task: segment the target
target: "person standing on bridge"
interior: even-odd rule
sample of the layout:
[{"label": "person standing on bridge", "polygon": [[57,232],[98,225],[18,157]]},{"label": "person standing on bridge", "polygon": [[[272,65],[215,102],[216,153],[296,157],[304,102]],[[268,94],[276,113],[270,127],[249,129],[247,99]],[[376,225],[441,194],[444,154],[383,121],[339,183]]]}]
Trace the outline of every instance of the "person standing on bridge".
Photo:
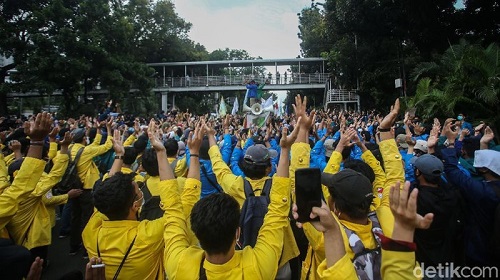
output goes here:
[{"label": "person standing on bridge", "polygon": [[246,86],[246,87],[248,91],[249,106],[251,107],[254,103],[255,104],[258,97],[257,90],[258,86],[255,81],[256,80],[251,80]]}]

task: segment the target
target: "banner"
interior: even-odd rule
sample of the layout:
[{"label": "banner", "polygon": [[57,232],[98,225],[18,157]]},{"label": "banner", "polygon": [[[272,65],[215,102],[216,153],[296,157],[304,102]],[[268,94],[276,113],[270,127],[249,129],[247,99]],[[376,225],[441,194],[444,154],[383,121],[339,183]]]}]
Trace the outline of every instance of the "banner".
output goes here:
[{"label": "banner", "polygon": [[247,114],[246,117],[247,119],[246,124],[246,128],[250,128],[252,125],[255,126],[260,127],[258,128],[265,126],[268,118],[270,114],[270,112],[265,112],[259,115]]}]

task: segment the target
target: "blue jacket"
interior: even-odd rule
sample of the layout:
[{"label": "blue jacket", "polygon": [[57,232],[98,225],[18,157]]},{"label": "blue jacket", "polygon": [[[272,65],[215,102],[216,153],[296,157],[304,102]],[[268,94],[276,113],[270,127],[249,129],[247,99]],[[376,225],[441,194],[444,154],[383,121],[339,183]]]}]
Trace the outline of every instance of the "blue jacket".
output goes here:
[{"label": "blue jacket", "polygon": [[[218,183],[215,175],[213,171],[212,165],[210,160],[202,159],[200,157],[200,179],[202,186],[201,194],[200,199],[211,194],[216,193],[222,192],[222,187]],[[190,156],[189,149],[186,149],[186,154],[185,152],[187,166],[191,165],[190,164]],[[205,168],[206,174],[203,171],[202,165]]]},{"label": "blue jacket", "polygon": [[246,87],[248,91],[248,98],[257,98],[257,85],[255,84],[247,84]]},{"label": "blue jacket", "polygon": [[491,250],[490,242],[493,232],[493,223],[495,210],[500,201],[493,189],[494,184],[500,188],[500,181],[478,181],[466,176],[458,167],[458,158],[455,149],[444,149],[441,151],[444,162],[445,172],[450,183],[459,189],[463,197],[467,203],[466,219],[464,234],[464,239],[466,242],[466,256],[476,263],[480,265],[488,266],[492,265],[491,260],[493,259]]}]

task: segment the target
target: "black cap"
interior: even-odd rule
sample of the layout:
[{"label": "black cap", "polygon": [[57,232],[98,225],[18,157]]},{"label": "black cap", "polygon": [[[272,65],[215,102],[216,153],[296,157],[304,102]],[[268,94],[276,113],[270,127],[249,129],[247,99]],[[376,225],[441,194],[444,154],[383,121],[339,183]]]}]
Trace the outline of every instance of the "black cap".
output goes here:
[{"label": "black cap", "polygon": [[411,161],[410,161],[413,165],[415,167],[422,172],[422,174],[430,176],[440,176],[444,170],[444,166],[442,161],[436,157],[432,155],[428,154],[425,154],[419,157],[413,157]]},{"label": "black cap", "polygon": [[335,197],[340,197],[351,205],[357,207],[371,204],[373,197],[372,185],[367,177],[351,169],[345,169],[335,174],[322,173],[322,184],[328,187],[331,193],[333,193]]}]

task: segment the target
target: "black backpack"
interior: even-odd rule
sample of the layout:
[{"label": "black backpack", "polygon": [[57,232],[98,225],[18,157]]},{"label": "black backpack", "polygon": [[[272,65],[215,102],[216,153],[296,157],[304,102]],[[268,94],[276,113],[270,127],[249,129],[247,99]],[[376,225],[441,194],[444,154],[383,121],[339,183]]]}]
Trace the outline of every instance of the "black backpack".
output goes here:
[{"label": "black backpack", "polygon": [[241,249],[248,245],[254,247],[258,236],[259,231],[263,223],[265,215],[268,211],[268,206],[270,202],[270,194],[272,183],[272,179],[267,179],[265,182],[260,196],[255,196],[254,191],[248,181],[244,178],[244,190],[246,199],[241,210],[240,223],[241,230],[240,241]]},{"label": "black backpack", "polygon": [[139,218],[140,221],[145,220],[154,220],[160,218],[164,215],[164,211],[160,208],[160,205],[161,201],[160,196],[152,196],[151,192],[147,186],[146,181],[141,189],[144,195],[144,204],[141,209],[141,212]]},{"label": "black backpack", "polygon": [[77,165],[81,155],[83,153],[84,147],[83,147],[78,150],[74,160],[71,160],[71,147],[68,154],[69,158],[69,162],[65,172],[62,177],[61,181],[54,186],[58,191],[58,192],[62,194],[67,192],[72,189],[83,189],[83,184],[78,174]]}]

